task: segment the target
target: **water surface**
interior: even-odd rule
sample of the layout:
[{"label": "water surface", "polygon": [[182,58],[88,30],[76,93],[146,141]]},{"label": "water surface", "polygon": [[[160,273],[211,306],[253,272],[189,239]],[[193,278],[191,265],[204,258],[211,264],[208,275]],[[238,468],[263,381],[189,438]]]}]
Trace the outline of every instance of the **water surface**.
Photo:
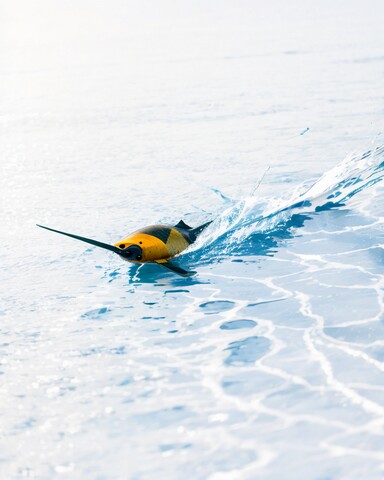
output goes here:
[{"label": "water surface", "polygon": [[[0,366],[1,434],[0,477],[6,478],[121,480],[167,479],[218,480],[294,478],[298,480],[382,479],[384,461],[383,188],[383,3],[379,1],[323,2],[315,6],[303,1],[181,2],[161,1],[63,2],[17,0],[0,2],[1,174],[0,178],[1,244]],[[111,243],[142,226],[162,222],[176,224],[181,218],[192,225],[215,219],[196,244],[177,259],[181,265],[199,272],[193,278],[181,278],[154,265],[130,266],[112,254],[34,227],[38,223]]]}]

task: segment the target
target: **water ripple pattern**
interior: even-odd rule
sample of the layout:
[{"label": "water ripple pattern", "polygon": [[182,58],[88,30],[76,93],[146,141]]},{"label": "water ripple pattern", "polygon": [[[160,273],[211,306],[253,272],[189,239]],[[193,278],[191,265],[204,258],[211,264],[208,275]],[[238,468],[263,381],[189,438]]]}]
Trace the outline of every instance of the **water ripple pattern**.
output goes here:
[{"label": "water ripple pattern", "polygon": [[[379,0],[265,2],[224,0],[219,2],[123,1],[1,1],[0,82],[1,111],[0,240],[0,479],[11,480],[383,480],[384,474],[384,293],[383,1]],[[110,252],[34,227],[37,223],[110,243],[141,227],[162,222],[177,223],[182,219],[193,226],[214,220],[194,244],[173,261],[198,273],[186,279],[155,265],[130,265]]]}]

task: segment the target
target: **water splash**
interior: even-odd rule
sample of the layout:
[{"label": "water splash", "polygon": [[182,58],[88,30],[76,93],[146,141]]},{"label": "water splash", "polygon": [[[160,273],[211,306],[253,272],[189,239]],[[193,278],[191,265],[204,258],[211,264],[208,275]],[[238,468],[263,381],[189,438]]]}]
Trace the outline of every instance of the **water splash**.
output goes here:
[{"label": "water splash", "polygon": [[270,255],[283,239],[292,238],[296,229],[302,227],[305,221],[311,218],[319,212],[343,206],[348,200],[359,192],[380,181],[384,176],[384,144],[361,154],[352,154],[347,157],[338,165],[324,174],[314,184],[309,187],[305,184],[299,185],[288,198],[284,197],[262,199],[255,195],[251,195],[238,201],[233,201],[228,207],[228,202],[223,210],[214,221],[209,229],[202,234],[194,245],[182,256],[183,260],[203,263],[228,256],[245,255]]}]

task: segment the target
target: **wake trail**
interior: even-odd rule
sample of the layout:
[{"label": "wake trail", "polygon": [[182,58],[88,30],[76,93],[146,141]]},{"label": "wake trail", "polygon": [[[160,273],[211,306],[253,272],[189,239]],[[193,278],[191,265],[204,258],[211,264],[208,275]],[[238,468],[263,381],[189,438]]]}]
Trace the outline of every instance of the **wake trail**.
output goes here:
[{"label": "wake trail", "polygon": [[186,259],[203,260],[206,255],[220,257],[240,253],[239,244],[244,246],[244,254],[265,254],[265,250],[276,245],[271,236],[283,238],[293,237],[291,230],[302,226],[306,220],[316,213],[345,205],[351,197],[382,180],[384,176],[384,144],[364,153],[348,155],[341,163],[325,173],[314,183],[309,187],[304,183],[298,186],[288,198],[278,197],[261,199],[253,194],[244,198],[226,203],[226,207],[218,213],[212,224],[198,239],[194,245],[182,256]]}]

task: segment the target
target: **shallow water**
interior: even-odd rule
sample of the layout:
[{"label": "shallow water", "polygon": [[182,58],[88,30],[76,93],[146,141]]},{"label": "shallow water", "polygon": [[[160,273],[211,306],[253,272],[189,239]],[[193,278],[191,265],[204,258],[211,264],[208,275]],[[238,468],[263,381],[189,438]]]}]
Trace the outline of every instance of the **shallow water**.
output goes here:
[{"label": "shallow water", "polygon": [[[383,93],[384,64],[382,27],[383,5],[380,1],[323,2],[315,8],[307,2],[184,2],[66,2],[60,5],[45,0],[31,1],[0,2],[1,132],[1,286],[1,437],[0,470],[2,478],[137,480],[161,479],[382,479],[384,474],[383,211],[384,204]],[[214,222],[178,260],[181,266],[198,271],[192,278],[181,278],[155,265],[132,266],[112,254],[34,227],[39,223],[111,243],[143,225],[161,222],[176,223],[182,218],[193,226],[213,218]]]}]

